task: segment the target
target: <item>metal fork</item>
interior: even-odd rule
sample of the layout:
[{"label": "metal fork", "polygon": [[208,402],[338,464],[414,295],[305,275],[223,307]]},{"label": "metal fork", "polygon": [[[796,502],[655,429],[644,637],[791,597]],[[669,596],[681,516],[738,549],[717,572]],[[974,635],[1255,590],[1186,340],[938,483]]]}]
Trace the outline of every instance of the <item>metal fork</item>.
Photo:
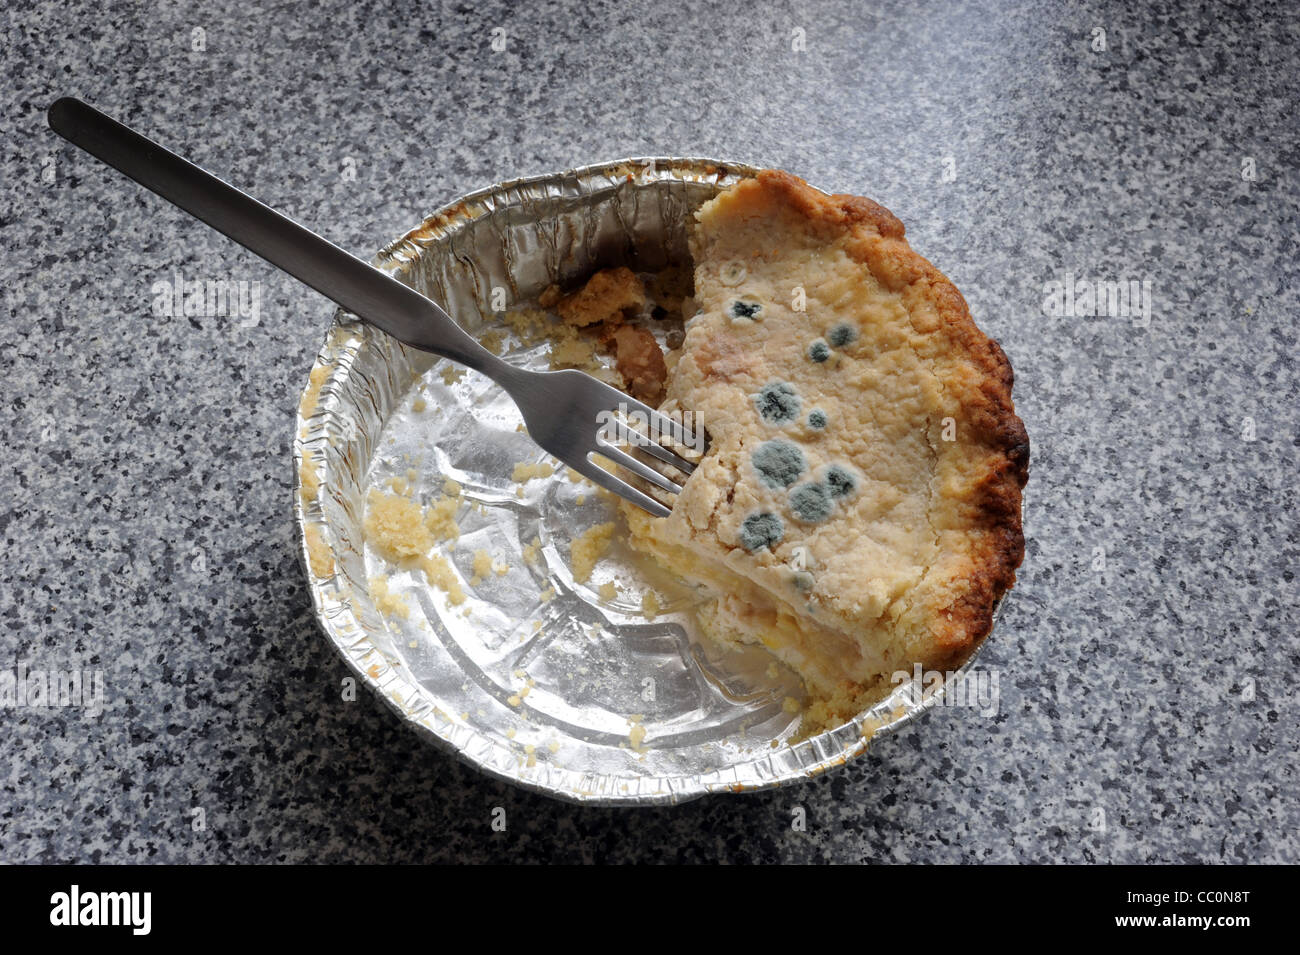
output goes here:
[{"label": "metal fork", "polygon": [[[593,456],[600,455],[659,489],[674,495],[681,491],[681,484],[624,449],[633,446],[688,477],[695,465],[653,438],[663,434],[678,444],[704,450],[704,435],[691,433],[681,424],[597,379],[576,370],[533,372],[511,365],[484,348],[432,300],[79,100],[62,97],[48,109],[48,123],[55,132],[341,305],[344,309],[412,347],[432,352],[486,375],[506,390],[519,407],[531,438],[546,451],[597,484],[660,517],[669,515],[670,508],[599,465]],[[628,412],[639,412],[649,434],[629,424]]]}]

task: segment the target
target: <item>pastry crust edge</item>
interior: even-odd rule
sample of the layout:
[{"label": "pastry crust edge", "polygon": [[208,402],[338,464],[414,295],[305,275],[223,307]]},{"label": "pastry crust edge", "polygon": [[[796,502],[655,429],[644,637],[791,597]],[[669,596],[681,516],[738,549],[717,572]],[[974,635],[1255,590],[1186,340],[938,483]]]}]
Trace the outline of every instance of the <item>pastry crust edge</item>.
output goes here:
[{"label": "pastry crust edge", "polygon": [[866,267],[882,286],[901,294],[911,316],[917,315],[912,305],[927,300],[938,314],[939,324],[923,333],[943,337],[941,353],[965,355],[979,379],[960,383],[964,417],[984,455],[982,473],[971,489],[971,499],[979,519],[970,527],[978,536],[969,553],[971,567],[964,590],[949,606],[933,608],[941,624],[933,634],[931,666],[958,666],[990,634],[999,600],[1014,584],[1025,550],[1022,516],[1022,491],[1028,481],[1030,448],[1028,434],[1012,403],[1014,374],[1009,360],[998,342],[985,334],[974,322],[968,304],[954,284],[906,241],[903,223],[885,207],[865,197],[823,193],[796,176],[780,170],[764,170],[735,187],[739,192],[753,182],[773,191],[815,229],[822,230],[829,241],[846,236],[845,248],[851,258]]}]

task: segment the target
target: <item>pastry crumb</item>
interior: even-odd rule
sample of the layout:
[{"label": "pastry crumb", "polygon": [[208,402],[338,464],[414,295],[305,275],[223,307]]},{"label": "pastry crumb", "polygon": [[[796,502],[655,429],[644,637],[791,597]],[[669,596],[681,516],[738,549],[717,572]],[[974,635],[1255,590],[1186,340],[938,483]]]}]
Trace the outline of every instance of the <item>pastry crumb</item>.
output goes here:
[{"label": "pastry crumb", "polygon": [[386,494],[373,487],[368,495],[364,527],[366,539],[381,556],[396,563],[418,567],[423,570],[430,584],[444,591],[452,605],[463,603],[466,598],[453,569],[445,557],[432,552],[437,542],[458,535],[458,528],[451,515],[454,511],[454,501],[445,499],[426,509],[413,500],[396,494]]},{"label": "pastry crumb", "polygon": [[455,518],[458,507],[457,501],[453,498],[444,497],[432,503],[426,510],[425,523],[436,541],[455,541],[459,536],[459,526]]},{"label": "pastry crumb", "polygon": [[653,620],[659,615],[661,608],[660,601],[657,593],[653,590],[648,590],[643,594],[641,605],[643,615],[649,620]]},{"label": "pastry crumb", "polygon": [[313,368],[309,375],[308,385],[301,403],[301,413],[304,420],[313,417],[318,406],[320,391],[329,374],[328,367],[321,365]]},{"label": "pastry crumb", "polygon": [[481,583],[483,578],[490,574],[493,568],[493,560],[491,555],[487,550],[479,549],[474,552],[472,562],[472,573],[471,584],[477,586]]},{"label": "pastry crumb", "polygon": [[[543,330],[550,321],[545,312],[537,309],[524,308],[507,312],[503,317],[504,324],[512,331],[524,346],[535,344],[545,336]],[[543,308],[550,307],[544,304]]]},{"label": "pastry crumb", "polygon": [[628,738],[628,743],[633,750],[639,753],[644,753],[646,749],[642,746],[647,735],[647,729],[641,723],[644,717],[641,715],[635,715],[628,718],[632,725],[629,731]]},{"label": "pastry crumb", "polygon": [[307,524],[305,530],[305,535],[309,564],[312,571],[317,577],[331,577],[334,573],[334,561],[331,551],[321,535],[320,528],[314,524]]},{"label": "pastry crumb", "polygon": [[547,461],[537,463],[521,462],[515,464],[512,473],[512,480],[518,483],[523,483],[535,479],[548,478],[555,473],[554,466]]},{"label": "pastry crumb", "polygon": [[[434,554],[424,558],[423,567],[426,577],[432,585],[446,592],[450,605],[459,605],[466,600],[466,596],[449,561],[440,555]],[[469,616],[472,611],[472,607],[465,607],[464,616]]]},{"label": "pastry crumb", "polygon": [[573,540],[571,546],[571,566],[575,581],[580,582],[588,581],[598,561],[604,556],[611,542],[615,526],[613,522],[606,522],[592,527]]},{"label": "pastry crumb", "polygon": [[402,596],[391,591],[387,578],[380,576],[370,577],[368,582],[372,601],[379,612],[387,616],[395,616],[404,619],[410,619],[410,607]]},{"label": "pastry crumb", "polygon": [[604,369],[597,356],[594,343],[587,339],[579,337],[576,331],[568,326],[557,326],[553,335],[549,351],[549,364],[552,369],[572,368],[595,374]]},{"label": "pastry crumb", "polygon": [[320,482],[317,471],[317,463],[311,450],[304,450],[299,474],[301,495],[305,504],[316,500],[319,492]]}]

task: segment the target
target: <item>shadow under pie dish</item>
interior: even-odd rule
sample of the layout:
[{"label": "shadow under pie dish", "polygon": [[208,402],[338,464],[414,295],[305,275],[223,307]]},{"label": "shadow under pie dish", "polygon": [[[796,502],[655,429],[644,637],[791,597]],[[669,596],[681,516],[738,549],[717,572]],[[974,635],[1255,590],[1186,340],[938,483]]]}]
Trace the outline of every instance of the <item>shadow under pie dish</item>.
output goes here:
[{"label": "shadow under pie dish", "polygon": [[[993,610],[1020,560],[1019,494],[1027,446],[1010,402],[1010,373],[1000,349],[976,330],[956,289],[906,247],[898,221],[869,201],[826,196],[791,176],[708,160],[618,162],[492,187],[448,207],[381,253],[378,263],[433,298],[510,360],[534,367],[584,366],[650,402],[697,412],[714,443],[667,520],[624,510],[531,449],[512,409],[468,375],[338,315],[304,397],[297,456],[304,553],[322,626],[355,671],[407,720],[487,772],[555,796],[602,803],[679,801],[711,791],[766,788],[837,766],[935,701],[900,692],[889,677],[913,663],[958,670],[991,626]],[[370,539],[376,513],[388,526],[424,528],[395,549]]]}]

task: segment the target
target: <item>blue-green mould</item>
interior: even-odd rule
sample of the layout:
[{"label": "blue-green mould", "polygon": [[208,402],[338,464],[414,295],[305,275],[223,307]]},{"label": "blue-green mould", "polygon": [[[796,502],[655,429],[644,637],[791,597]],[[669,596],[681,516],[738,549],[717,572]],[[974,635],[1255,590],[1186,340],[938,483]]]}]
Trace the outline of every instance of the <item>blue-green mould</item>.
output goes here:
[{"label": "blue-green mould", "polygon": [[828,331],[826,338],[830,345],[836,348],[842,348],[856,340],[859,336],[858,330],[850,324],[842,323],[836,325]]},{"label": "blue-green mould", "polygon": [[819,338],[812,341],[809,346],[807,351],[807,355],[810,360],[816,363],[823,363],[829,359],[831,352],[830,347],[824,339]]},{"label": "blue-green mould", "polygon": [[857,487],[857,478],[846,468],[840,465],[831,465],[826,471],[824,477],[825,484],[831,496],[835,498],[843,498],[853,493]]},{"label": "blue-green mould", "polygon": [[755,450],[751,458],[754,467],[763,482],[770,487],[777,488],[789,487],[808,469],[803,451],[796,445],[780,438],[763,443]]},{"label": "blue-green mould", "polygon": [[807,483],[797,487],[790,493],[788,501],[791,510],[798,519],[806,523],[819,523],[826,520],[831,515],[833,507],[831,492],[828,487],[820,483]]},{"label": "blue-green mould", "polygon": [[768,512],[761,512],[747,516],[742,523],[739,535],[742,546],[751,553],[764,547],[775,547],[784,537],[784,523],[778,515]]},{"label": "blue-green mould", "polygon": [[828,418],[826,412],[820,409],[814,409],[807,415],[807,423],[810,428],[820,431],[825,429],[828,424]]},{"label": "blue-green mould", "polygon": [[732,301],[729,308],[730,317],[734,320],[742,320],[757,321],[761,320],[763,307],[760,303],[738,299]]},{"label": "blue-green mould", "polygon": [[774,425],[782,425],[795,421],[799,416],[801,401],[794,387],[786,382],[774,382],[763,387],[754,399],[758,411],[763,420]]}]

